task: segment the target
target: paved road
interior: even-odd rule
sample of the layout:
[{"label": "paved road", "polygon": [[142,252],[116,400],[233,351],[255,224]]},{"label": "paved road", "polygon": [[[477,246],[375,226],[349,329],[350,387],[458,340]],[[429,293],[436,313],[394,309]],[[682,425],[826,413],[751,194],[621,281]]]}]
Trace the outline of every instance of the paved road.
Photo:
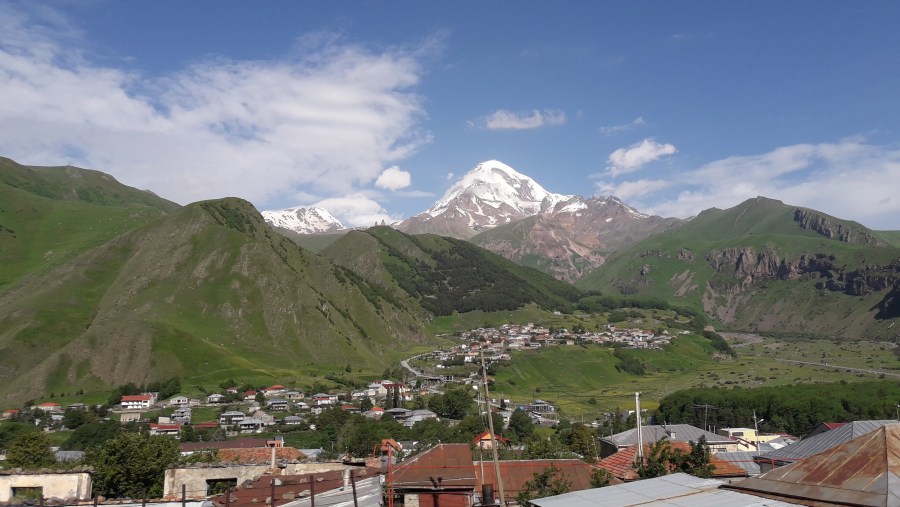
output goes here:
[{"label": "paved road", "polygon": [[887,372],[881,370],[865,369],[843,366],[832,364],[811,362],[783,359],[776,359],[783,362],[829,368],[864,373],[868,373],[878,375],[890,376],[891,377],[900,378],[900,374]]}]

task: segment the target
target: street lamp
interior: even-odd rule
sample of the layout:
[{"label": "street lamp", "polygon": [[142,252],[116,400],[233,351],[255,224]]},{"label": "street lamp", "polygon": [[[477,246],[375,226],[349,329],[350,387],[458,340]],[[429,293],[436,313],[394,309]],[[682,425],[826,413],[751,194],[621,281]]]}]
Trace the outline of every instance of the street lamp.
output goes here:
[{"label": "street lamp", "polygon": [[756,438],[756,450],[758,453],[759,449],[760,438],[759,436],[758,423],[762,422],[766,419],[760,418],[761,419],[757,419],[755,412],[755,409],[753,410],[754,426]]}]

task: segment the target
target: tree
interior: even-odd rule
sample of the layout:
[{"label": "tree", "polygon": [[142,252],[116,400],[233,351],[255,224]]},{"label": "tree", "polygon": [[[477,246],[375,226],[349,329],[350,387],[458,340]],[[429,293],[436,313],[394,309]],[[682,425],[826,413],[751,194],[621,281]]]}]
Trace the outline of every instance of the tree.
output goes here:
[{"label": "tree", "polygon": [[510,417],[508,431],[510,437],[519,441],[523,441],[529,438],[534,433],[534,425],[532,419],[527,413],[520,409],[516,409]]},{"label": "tree", "polygon": [[63,448],[67,450],[84,450],[92,446],[98,445],[115,436],[123,429],[122,425],[114,421],[102,421],[84,424],[76,429],[63,444]]},{"label": "tree", "polygon": [[55,455],[51,449],[50,442],[46,435],[41,432],[27,432],[19,435],[12,441],[7,452],[7,462],[11,467],[15,467],[29,469],[34,469],[54,466],[56,463]]},{"label": "tree", "polygon": [[348,453],[352,456],[356,457],[367,456],[371,455],[376,445],[384,438],[389,437],[381,429],[376,422],[362,416],[357,415],[350,418],[343,426],[340,430],[337,437],[337,448]]},{"label": "tree", "polygon": [[530,500],[563,494],[569,491],[572,483],[560,475],[560,470],[552,465],[542,472],[534,474],[532,479],[527,481],[517,497],[519,505],[527,505]]},{"label": "tree", "polygon": [[573,453],[577,454],[583,458],[591,458],[596,454],[592,430],[585,425],[580,423],[575,423],[572,427],[566,438],[566,443],[568,447]]},{"label": "tree", "polygon": [[645,457],[643,462],[638,464],[637,473],[643,479],[652,478],[662,476],[668,474],[668,467],[672,452],[671,445],[667,439],[662,438],[649,447],[649,451]]},{"label": "tree", "polygon": [[125,497],[140,498],[145,492],[150,497],[160,497],[163,492],[163,483],[165,468],[178,462],[180,456],[177,441],[169,437],[135,433],[121,433],[98,446],[88,449],[85,456],[85,462],[93,467],[95,471],[93,477],[95,492],[110,498],[121,498]]},{"label": "tree", "polygon": [[679,462],[677,464],[678,469],[688,474],[703,478],[711,478],[716,467],[711,462],[711,452],[704,435],[697,442],[690,441],[691,450],[688,454],[678,453]]},{"label": "tree", "polygon": [[522,454],[522,459],[555,459],[560,457],[561,452],[561,448],[558,442],[553,437],[542,437],[536,434],[534,434],[525,441],[525,448]]},{"label": "tree", "polygon": [[371,401],[368,397],[365,397],[361,400],[360,405],[360,410],[361,412],[365,412],[372,409],[373,405]]},{"label": "tree", "polygon": [[468,390],[463,389],[450,389],[446,393],[434,396],[429,401],[428,408],[442,417],[459,420],[464,418],[468,414],[473,402]]},{"label": "tree", "polygon": [[609,486],[612,480],[612,474],[607,470],[603,468],[596,468],[592,473],[590,483],[593,488],[598,488],[602,487]]}]

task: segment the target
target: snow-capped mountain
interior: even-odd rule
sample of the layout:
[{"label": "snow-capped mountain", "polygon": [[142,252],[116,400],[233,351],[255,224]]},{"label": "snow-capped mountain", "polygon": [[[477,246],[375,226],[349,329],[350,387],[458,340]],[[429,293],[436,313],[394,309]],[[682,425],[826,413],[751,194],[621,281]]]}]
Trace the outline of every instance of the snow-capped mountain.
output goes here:
[{"label": "snow-capped mountain", "polygon": [[458,181],[428,210],[402,222],[396,227],[408,233],[436,233],[461,238],[467,238],[485,230],[543,212],[573,197],[549,192],[532,179],[516,171],[508,165],[496,160],[489,160],[479,164]]},{"label": "snow-capped mountain", "polygon": [[300,207],[281,210],[263,211],[261,213],[266,222],[275,227],[286,229],[302,234],[312,234],[341,231],[347,229],[342,223],[324,208],[316,207],[307,208]]}]

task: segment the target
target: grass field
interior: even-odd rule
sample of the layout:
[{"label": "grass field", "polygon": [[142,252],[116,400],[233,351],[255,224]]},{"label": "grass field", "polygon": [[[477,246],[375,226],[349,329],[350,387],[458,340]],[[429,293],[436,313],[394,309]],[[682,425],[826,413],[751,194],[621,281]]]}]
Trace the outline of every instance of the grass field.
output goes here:
[{"label": "grass field", "polygon": [[648,368],[657,370],[641,377],[617,371],[612,348],[595,345],[559,347],[513,353],[510,364],[500,368],[495,377],[494,391],[519,403],[537,398],[555,402],[565,418],[590,420],[616,408],[629,409],[634,405],[634,392],[641,392],[643,408],[655,408],[661,398],[678,390],[696,387],[730,386],[753,387],[768,385],[785,385],[802,382],[826,382],[871,379],[878,376],[819,366],[805,366],[779,361],[785,359],[814,362],[826,361],[830,364],[900,373],[900,363],[891,346],[868,342],[839,343],[825,340],[807,340],[785,341],[781,339],[765,338],[743,346],[737,342],[738,357],[733,360],[716,360],[709,355],[703,337],[687,336],[676,338],[667,351],[628,351],[644,361]]}]

